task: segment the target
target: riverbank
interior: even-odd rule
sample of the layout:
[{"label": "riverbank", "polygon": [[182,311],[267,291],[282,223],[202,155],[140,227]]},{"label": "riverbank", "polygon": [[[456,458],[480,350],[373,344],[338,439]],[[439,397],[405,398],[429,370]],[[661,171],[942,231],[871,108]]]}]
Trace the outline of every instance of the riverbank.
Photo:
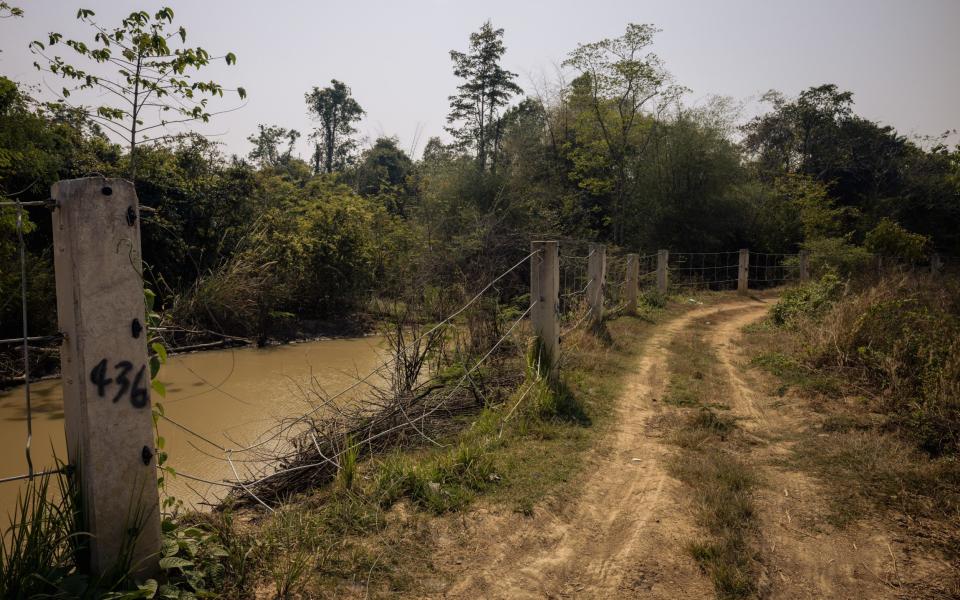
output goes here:
[{"label": "riverbank", "polygon": [[529,527],[575,499],[585,474],[595,463],[586,455],[597,451],[616,420],[614,407],[643,347],[660,324],[688,311],[715,302],[723,294],[705,294],[693,299],[685,297],[663,309],[646,308],[640,316],[624,316],[608,321],[602,335],[579,331],[563,338],[563,386],[560,396],[543,396],[525,380],[503,399],[456,418],[460,427],[441,437],[418,441],[351,466],[348,477],[341,472],[332,484],[291,497],[269,515],[260,507],[232,510],[229,506],[214,514],[188,517],[212,528],[229,555],[225,580],[231,587],[225,595],[235,597],[288,596],[383,597],[398,594],[417,597],[442,595],[463,567],[475,540],[471,540],[470,523],[491,519],[506,526]]}]

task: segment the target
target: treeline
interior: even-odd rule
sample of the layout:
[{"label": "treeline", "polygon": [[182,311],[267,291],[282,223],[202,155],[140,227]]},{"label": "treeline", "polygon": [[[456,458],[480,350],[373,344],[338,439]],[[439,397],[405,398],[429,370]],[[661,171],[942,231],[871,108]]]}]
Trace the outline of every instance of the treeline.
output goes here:
[{"label": "treeline", "polygon": [[[919,258],[930,252],[960,255],[960,150],[937,140],[916,141],[856,114],[852,94],[834,85],[813,86],[793,98],[771,91],[766,113],[741,124],[733,101],[717,98],[693,106],[652,49],[655,27],[629,24],[621,37],[578,45],[563,64],[571,78],[522,89],[517,76],[501,67],[505,33],[488,22],[469,38],[466,49],[449,53],[460,84],[450,97],[449,142],[432,137],[416,159],[389,136],[362,145],[353,126],[365,112],[346,84],[336,80],[305,92],[305,111],[317,126],[308,136],[313,154],[305,161],[293,151],[301,133],[278,123],[261,125],[250,137],[252,149],[247,157],[225,155],[220,145],[196,134],[180,134],[125,149],[88,113],[60,103],[41,103],[15,82],[0,76],[0,191],[6,199],[43,200],[55,180],[92,175],[131,176],[131,152],[136,151],[135,184],[144,213],[142,230],[147,279],[171,318],[180,325],[246,336],[278,335],[305,319],[330,319],[365,309],[374,297],[399,298],[440,289],[468,289],[522,257],[532,238],[593,239],[631,250],[721,251],[745,247],[764,252],[791,252],[804,248],[850,257],[851,265],[873,253]],[[44,208],[30,208],[25,223],[31,332],[55,332],[50,220]],[[0,208],[0,334],[10,338],[20,330],[18,253],[15,209]]]}]

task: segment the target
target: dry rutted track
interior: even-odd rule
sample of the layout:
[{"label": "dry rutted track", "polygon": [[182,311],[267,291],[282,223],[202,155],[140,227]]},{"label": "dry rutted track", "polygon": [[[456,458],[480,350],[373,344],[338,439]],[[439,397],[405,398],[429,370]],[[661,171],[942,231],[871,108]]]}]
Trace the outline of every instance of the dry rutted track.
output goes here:
[{"label": "dry rutted track", "polygon": [[540,510],[533,520],[501,515],[485,515],[466,525],[473,535],[489,539],[469,562],[477,566],[463,574],[447,591],[446,597],[528,598],[575,597],[605,598],[642,596],[652,598],[713,597],[713,587],[684,549],[697,530],[689,514],[677,504],[684,492],[682,486],[667,474],[664,463],[671,449],[649,423],[661,410],[658,402],[669,380],[667,344],[697,319],[731,311],[759,319],[767,305],[745,298],[690,311],[663,325],[645,344],[632,378],[628,380],[616,408],[616,423],[607,443],[590,458],[589,475],[574,503],[551,510]]}]

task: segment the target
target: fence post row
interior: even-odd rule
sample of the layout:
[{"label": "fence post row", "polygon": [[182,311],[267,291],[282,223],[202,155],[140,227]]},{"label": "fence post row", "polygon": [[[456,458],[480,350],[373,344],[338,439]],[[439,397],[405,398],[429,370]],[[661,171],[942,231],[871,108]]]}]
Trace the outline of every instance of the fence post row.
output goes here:
[{"label": "fence post row", "polygon": [[638,294],[639,272],[639,254],[628,254],[626,258],[626,275],[625,279],[626,295],[626,305],[625,309],[628,314],[636,313]]},{"label": "fence post row", "polygon": [[808,282],[810,277],[809,268],[809,250],[800,250],[799,255],[799,278],[801,282]]},{"label": "fence post row", "polygon": [[590,313],[590,321],[595,324],[602,321],[604,308],[604,293],[606,269],[606,260],[605,245],[599,244],[590,244],[587,273],[588,281],[586,294]]},{"label": "fence post row", "polygon": [[558,319],[559,299],[559,264],[558,241],[533,241],[531,245],[531,321],[534,335],[539,339],[549,364],[550,377],[554,379],[557,375],[559,356],[560,335]]},{"label": "fence post row", "polygon": [[105,573],[122,560],[129,560],[138,576],[155,572],[161,545],[159,503],[150,396],[151,376],[148,361],[138,202],[133,185],[129,181],[96,177],[61,181],[51,187],[56,204],[53,217],[58,323],[64,336],[60,352],[68,461],[77,467],[85,531],[89,532],[89,569],[97,575]]},{"label": "fence post row", "polygon": [[739,252],[739,259],[738,280],[737,289],[739,293],[746,294],[748,290],[749,266],[749,249],[741,249]]},{"label": "fence post row", "polygon": [[657,255],[657,274],[656,272],[657,288],[658,292],[662,293],[666,293],[669,285],[669,273],[668,269],[669,255],[669,251],[665,249],[659,249]]}]

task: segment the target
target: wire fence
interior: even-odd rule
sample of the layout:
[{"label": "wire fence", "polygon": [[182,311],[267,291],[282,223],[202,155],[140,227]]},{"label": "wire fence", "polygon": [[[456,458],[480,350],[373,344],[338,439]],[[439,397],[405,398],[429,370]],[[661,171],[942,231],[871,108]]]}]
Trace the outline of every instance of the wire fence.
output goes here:
[{"label": "wire fence", "polygon": [[[273,510],[268,498],[261,498],[257,490],[266,484],[304,471],[339,468],[341,457],[353,447],[371,447],[401,431],[417,435],[430,443],[443,446],[424,426],[436,416],[450,410],[450,402],[467,388],[475,392],[480,388],[475,381],[484,366],[507,345],[523,349],[523,339],[530,336],[523,326],[538,301],[532,298],[527,307],[502,325],[501,332],[484,348],[472,352],[459,377],[430,389],[431,399],[411,414],[406,411],[410,403],[384,404],[383,399],[352,409],[354,418],[364,411],[391,410],[391,418],[345,444],[322,439],[317,417],[327,413],[344,415],[338,401],[360,387],[373,388],[375,382],[390,379],[402,367],[403,355],[397,352],[335,394],[321,396],[309,410],[284,418],[246,443],[223,443],[195,426],[159,413],[158,418],[192,438],[191,447],[223,464],[233,478],[217,480],[165,466],[161,468],[187,480],[246,495],[268,510]],[[631,260],[635,261],[637,291],[656,289],[659,261],[657,252],[628,255],[617,249],[607,250],[599,273],[591,273],[591,260],[596,261],[598,247],[583,241],[571,240],[560,242],[557,317],[563,337],[588,323],[591,313],[588,297],[591,286],[600,285],[600,298],[608,313],[616,314],[627,305]],[[25,410],[24,453],[28,472],[0,478],[0,483],[19,482],[63,472],[63,469],[35,469],[33,453],[33,419],[31,353],[60,343],[64,338],[59,334],[31,336],[28,325],[28,276],[24,218],[26,206],[51,206],[50,201],[33,202],[0,202],[0,207],[16,209],[16,227],[20,280],[20,314],[22,322],[21,336],[0,340],[0,350],[16,348],[22,363]],[[670,252],[666,266],[671,286],[678,288],[699,287],[714,290],[735,289],[739,278],[740,251],[720,252]],[[484,285],[457,308],[404,343],[409,347],[421,347],[462,325],[462,318],[507,277],[517,277],[537,251],[527,254]],[[800,280],[801,263],[799,254],[750,252],[747,276],[751,286],[770,287]],[[955,257],[943,256],[914,267],[949,270],[960,264]],[[315,450],[316,461],[296,462],[306,443]]]},{"label": "wire fence", "polygon": [[736,287],[738,279],[739,259],[739,251],[727,252],[669,252],[668,268],[671,284],[680,287],[705,287],[715,290],[731,289]]}]

